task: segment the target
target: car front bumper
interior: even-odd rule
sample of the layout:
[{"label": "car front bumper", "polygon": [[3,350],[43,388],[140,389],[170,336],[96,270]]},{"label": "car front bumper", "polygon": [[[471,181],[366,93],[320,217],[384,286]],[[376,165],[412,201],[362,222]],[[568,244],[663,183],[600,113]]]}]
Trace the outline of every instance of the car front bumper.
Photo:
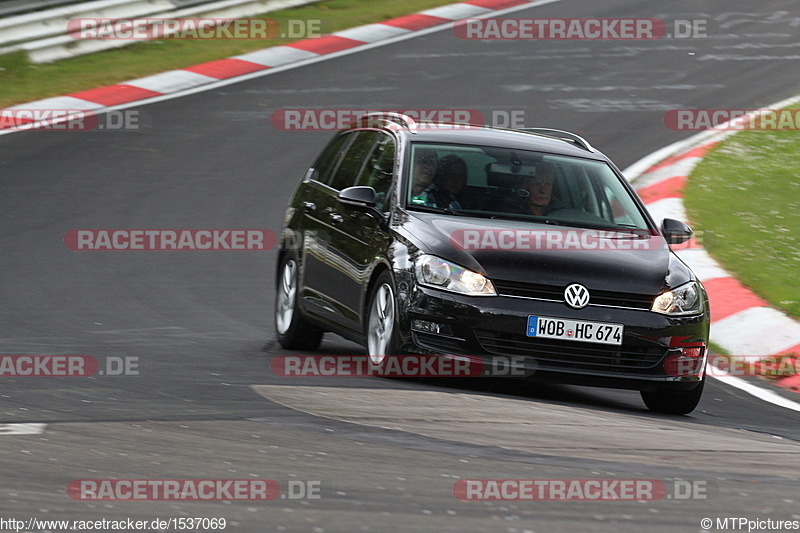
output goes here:
[{"label": "car front bumper", "polygon": [[[499,358],[506,358],[519,371],[514,375],[524,375],[534,379],[575,384],[641,390],[655,390],[668,386],[674,389],[690,390],[702,382],[703,372],[669,372],[664,363],[681,355],[684,347],[702,345],[703,363],[697,367],[703,369],[710,322],[707,313],[682,317],[671,317],[644,310],[591,306],[577,311],[560,302],[505,296],[475,297],[417,286],[409,292],[400,306],[401,351],[405,353],[476,356],[490,365]],[[544,339],[526,336],[527,320],[530,315],[620,324],[625,325],[621,346],[557,339]],[[420,321],[434,325],[433,330],[418,327]]]}]

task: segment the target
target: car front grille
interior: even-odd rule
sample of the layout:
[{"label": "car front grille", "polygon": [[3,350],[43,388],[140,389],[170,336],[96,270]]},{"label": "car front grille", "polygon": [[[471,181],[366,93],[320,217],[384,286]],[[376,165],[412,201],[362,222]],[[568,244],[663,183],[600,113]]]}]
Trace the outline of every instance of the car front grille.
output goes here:
[{"label": "car front grille", "polygon": [[[564,287],[550,285],[526,283],[500,280],[492,280],[496,290],[499,295],[564,302]],[[590,289],[590,300],[589,305],[598,305],[622,308],[629,308],[647,310],[651,308],[656,295],[646,295],[631,293],[594,290]]]},{"label": "car front grille", "polygon": [[513,355],[530,357],[543,366],[547,367],[593,371],[643,371],[657,367],[667,352],[667,348],[659,346],[616,346],[547,339],[533,338],[518,334],[480,330],[475,330],[476,335],[483,349],[489,353],[499,355]]}]

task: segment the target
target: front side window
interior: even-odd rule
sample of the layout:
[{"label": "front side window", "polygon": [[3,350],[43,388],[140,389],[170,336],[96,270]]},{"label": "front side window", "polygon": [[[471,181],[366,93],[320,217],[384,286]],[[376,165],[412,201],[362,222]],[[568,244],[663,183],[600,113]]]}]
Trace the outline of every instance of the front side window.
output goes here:
[{"label": "front side window", "polygon": [[376,191],[376,208],[382,210],[386,210],[388,204],[387,200],[394,175],[395,155],[395,144],[393,139],[389,135],[381,134],[370,155],[362,171],[356,184],[371,187]]},{"label": "front side window", "polygon": [[411,162],[405,181],[405,198],[408,209],[439,210],[481,217],[539,221],[577,227],[619,229],[626,228],[648,230],[648,225],[644,216],[617,174],[603,161],[529,151],[492,147],[413,143],[411,153]]},{"label": "front side window", "polygon": [[346,188],[354,185],[365,161],[365,159],[371,148],[379,133],[375,131],[359,131],[348,135],[356,135],[328,184],[332,188],[340,191]]},{"label": "front side window", "polygon": [[311,173],[310,178],[323,183],[327,183],[331,176],[346,148],[349,142],[352,138],[352,134],[345,134],[339,136],[332,141],[315,163]]}]

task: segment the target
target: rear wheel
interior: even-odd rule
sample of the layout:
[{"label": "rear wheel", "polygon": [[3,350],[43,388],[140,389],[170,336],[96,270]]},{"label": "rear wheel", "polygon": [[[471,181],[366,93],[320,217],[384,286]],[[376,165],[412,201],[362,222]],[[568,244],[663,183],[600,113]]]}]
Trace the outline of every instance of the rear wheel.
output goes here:
[{"label": "rear wheel", "polygon": [[283,348],[295,350],[314,350],[318,348],[321,342],[323,331],[306,321],[297,305],[298,289],[298,264],[292,255],[286,255],[282,262],[276,288],[275,309],[275,325],[279,343]]},{"label": "rear wheel", "polygon": [[378,277],[372,292],[368,309],[367,332],[367,347],[369,356],[373,364],[382,365],[387,355],[395,355],[398,342],[397,307],[394,286],[389,272],[384,272]]},{"label": "rear wheel", "polygon": [[657,391],[641,391],[641,395],[644,402],[651,411],[670,414],[687,414],[693,411],[697,406],[702,396],[705,380],[705,378],[699,385],[689,391],[677,391],[673,389],[667,388]]}]

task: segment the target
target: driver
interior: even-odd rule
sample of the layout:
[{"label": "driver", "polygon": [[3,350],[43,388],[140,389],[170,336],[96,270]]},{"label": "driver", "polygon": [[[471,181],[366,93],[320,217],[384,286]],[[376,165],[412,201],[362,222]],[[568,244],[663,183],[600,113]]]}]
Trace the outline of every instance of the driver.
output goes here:
[{"label": "driver", "polygon": [[413,172],[413,179],[411,189],[411,195],[416,196],[421,195],[430,187],[437,169],[437,158],[435,150],[427,148],[422,148],[416,151]]},{"label": "driver", "polygon": [[426,205],[433,207],[455,209],[461,209],[463,204],[467,199],[464,193],[468,177],[468,169],[464,160],[457,155],[451,154],[442,158],[438,163],[432,186],[426,190],[427,196]]}]

